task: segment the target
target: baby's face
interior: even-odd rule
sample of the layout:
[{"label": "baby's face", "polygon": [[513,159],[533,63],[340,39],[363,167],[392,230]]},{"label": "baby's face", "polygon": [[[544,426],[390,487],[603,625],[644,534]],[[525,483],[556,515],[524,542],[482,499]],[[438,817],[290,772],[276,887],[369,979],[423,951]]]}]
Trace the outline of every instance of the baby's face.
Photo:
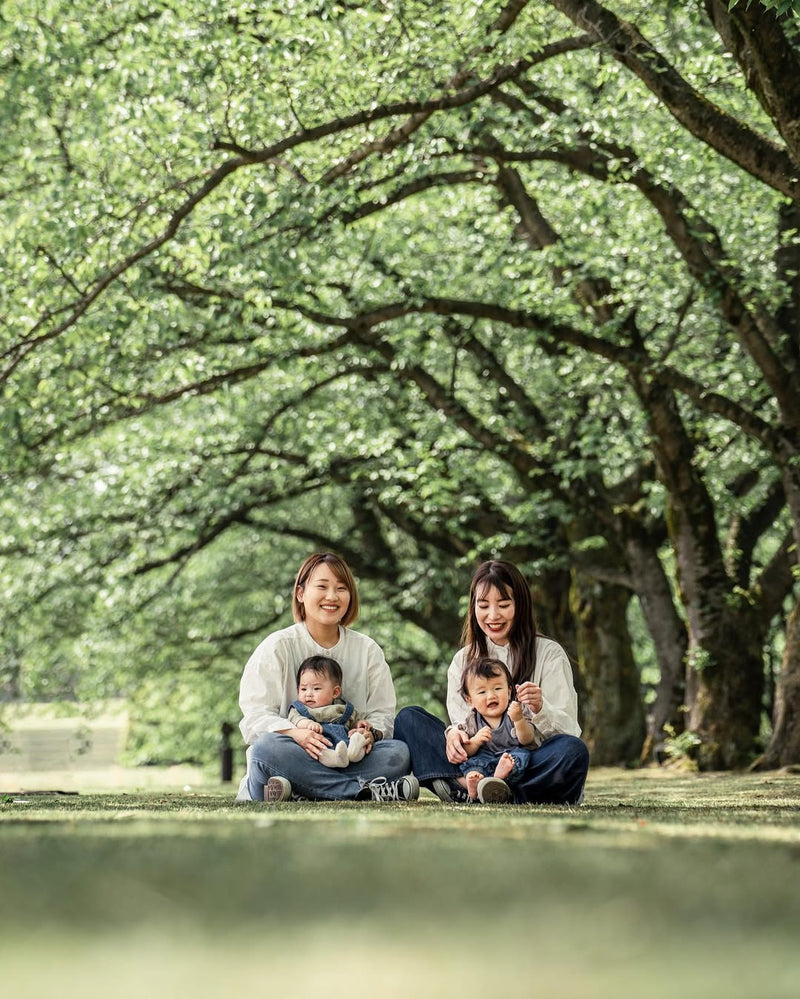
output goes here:
[{"label": "baby's face", "polygon": [[500,673],[488,678],[474,678],[468,685],[468,702],[487,720],[500,719],[508,706],[510,698],[510,692],[507,677]]},{"label": "baby's face", "polygon": [[329,678],[307,669],[300,677],[298,688],[298,700],[307,707],[320,707],[332,704],[339,693],[339,687]]}]

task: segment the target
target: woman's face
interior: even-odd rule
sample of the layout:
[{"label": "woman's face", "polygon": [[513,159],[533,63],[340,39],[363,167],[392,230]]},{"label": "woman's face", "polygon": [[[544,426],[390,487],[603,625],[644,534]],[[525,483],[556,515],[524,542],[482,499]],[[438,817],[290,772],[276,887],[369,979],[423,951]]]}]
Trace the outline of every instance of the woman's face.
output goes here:
[{"label": "woman's face", "polygon": [[327,627],[338,624],[345,615],[350,604],[350,593],[346,585],[336,575],[328,564],[320,563],[312,572],[307,579],[304,586],[298,588],[298,601],[304,606],[306,622]]},{"label": "woman's face", "polygon": [[505,596],[492,584],[476,592],[475,599],[475,615],[478,625],[485,635],[498,646],[506,646],[509,641],[515,614],[515,602],[511,596]]}]

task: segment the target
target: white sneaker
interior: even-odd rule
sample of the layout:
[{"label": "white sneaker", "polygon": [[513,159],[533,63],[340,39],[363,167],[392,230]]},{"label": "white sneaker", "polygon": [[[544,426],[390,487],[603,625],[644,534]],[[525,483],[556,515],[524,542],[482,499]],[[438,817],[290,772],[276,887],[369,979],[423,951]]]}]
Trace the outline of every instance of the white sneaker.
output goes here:
[{"label": "white sneaker", "polygon": [[248,786],[248,777],[246,773],[245,776],[241,779],[235,801],[240,802],[248,802],[252,800],[249,793]]},{"label": "white sneaker", "polygon": [[285,777],[275,776],[270,778],[264,786],[264,801],[272,803],[289,800],[292,794],[292,788],[291,784]]},{"label": "white sneaker", "polygon": [[355,800],[370,800],[382,802],[401,801],[411,801],[419,798],[419,783],[416,777],[412,775],[408,775],[389,782],[385,777],[380,777],[364,783],[361,791]]}]

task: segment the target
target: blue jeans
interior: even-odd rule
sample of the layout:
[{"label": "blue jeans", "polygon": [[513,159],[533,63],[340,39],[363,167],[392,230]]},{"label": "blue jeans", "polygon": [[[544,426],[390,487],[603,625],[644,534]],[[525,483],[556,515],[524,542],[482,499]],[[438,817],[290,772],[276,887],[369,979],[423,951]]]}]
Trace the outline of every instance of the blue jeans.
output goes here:
[{"label": "blue jeans", "polygon": [[251,746],[247,785],[251,800],[263,801],[265,785],[271,776],[280,776],[290,780],[294,794],[316,800],[338,800],[355,799],[364,783],[379,777],[393,780],[410,773],[410,759],[406,745],[394,739],[377,741],[364,759],[345,768],[327,768],[314,759],[290,737],[279,733],[263,733]]},{"label": "blue jeans", "polygon": [[474,770],[486,776],[493,776],[496,766],[504,752],[508,752],[515,761],[514,769],[504,779],[509,786],[516,785],[522,780],[531,761],[532,750],[522,747],[515,747],[504,750],[490,747],[485,747],[480,749],[466,761],[458,766],[463,777]]},{"label": "blue jeans", "polygon": [[[576,804],[580,799],[588,771],[589,753],[585,743],[575,736],[557,735],[547,740],[533,752],[523,775],[512,789],[515,803],[556,804]],[[396,717],[394,736],[407,744],[411,755],[412,770],[422,785],[431,788],[434,778],[446,778],[454,780],[461,776],[460,768],[446,760],[444,722],[419,707],[414,706],[402,709]]]}]

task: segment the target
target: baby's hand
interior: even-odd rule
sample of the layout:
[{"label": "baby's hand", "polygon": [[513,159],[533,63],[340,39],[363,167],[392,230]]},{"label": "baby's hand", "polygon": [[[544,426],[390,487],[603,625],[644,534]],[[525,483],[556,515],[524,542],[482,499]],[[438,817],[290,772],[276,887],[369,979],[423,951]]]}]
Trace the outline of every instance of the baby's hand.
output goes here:
[{"label": "baby's hand", "polygon": [[310,730],[317,733],[321,733],[323,729],[321,724],[310,719],[304,718],[298,720],[296,727]]},{"label": "baby's hand", "polygon": [[492,729],[488,726],[484,726],[475,734],[474,740],[480,744],[484,744],[490,742],[492,737]]},{"label": "baby's hand", "polygon": [[519,702],[515,700],[509,704],[508,711],[509,718],[514,722],[522,721],[523,716],[522,708]]},{"label": "baby's hand", "polygon": [[355,728],[357,731],[366,732],[371,732],[372,728],[371,723],[365,719],[357,721]]}]

